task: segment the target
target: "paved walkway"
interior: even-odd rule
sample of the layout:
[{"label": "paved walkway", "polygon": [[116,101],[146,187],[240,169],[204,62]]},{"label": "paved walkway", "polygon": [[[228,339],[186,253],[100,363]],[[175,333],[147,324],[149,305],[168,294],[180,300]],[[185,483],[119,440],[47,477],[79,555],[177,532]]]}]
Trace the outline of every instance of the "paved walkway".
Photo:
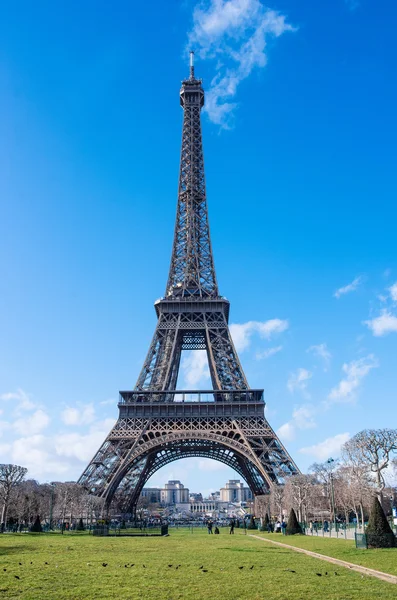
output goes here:
[{"label": "paved walkway", "polygon": [[300,553],[303,553],[312,557],[317,558],[342,567],[348,568],[361,574],[372,576],[393,584],[397,584],[397,576],[378,571],[373,569],[331,557],[311,551],[272,540],[253,534],[249,534],[250,536],[262,541],[293,550]]}]

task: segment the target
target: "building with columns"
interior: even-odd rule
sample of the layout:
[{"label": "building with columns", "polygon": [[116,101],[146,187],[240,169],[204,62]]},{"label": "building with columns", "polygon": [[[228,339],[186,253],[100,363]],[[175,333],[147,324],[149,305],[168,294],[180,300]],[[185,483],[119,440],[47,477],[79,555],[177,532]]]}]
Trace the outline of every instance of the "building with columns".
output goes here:
[{"label": "building with columns", "polygon": [[184,487],[184,485],[178,480],[172,480],[165,484],[164,488],[154,488],[150,487],[144,488],[141,493],[141,498],[147,498],[150,503],[159,503],[165,506],[184,504],[189,505],[189,489]]},{"label": "building with columns", "polygon": [[237,503],[244,503],[253,500],[253,496],[251,490],[246,486],[239,480],[229,480],[224,487],[220,489],[220,502]]},{"label": "building with columns", "polygon": [[167,482],[164,487],[161,491],[161,503],[165,505],[169,505],[189,503],[189,489],[184,487],[184,485],[178,480],[172,480]]}]

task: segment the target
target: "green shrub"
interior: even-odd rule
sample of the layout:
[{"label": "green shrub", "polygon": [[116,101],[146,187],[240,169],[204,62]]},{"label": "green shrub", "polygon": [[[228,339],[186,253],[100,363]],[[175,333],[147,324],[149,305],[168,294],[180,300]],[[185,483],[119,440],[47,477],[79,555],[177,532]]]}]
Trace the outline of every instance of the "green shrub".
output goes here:
[{"label": "green shrub", "polygon": [[40,520],[40,517],[37,515],[35,520],[33,524],[30,529],[31,532],[42,532],[42,528]]},{"label": "green shrub", "polygon": [[291,509],[286,529],[286,534],[289,535],[302,534],[302,530],[300,525],[297,519],[295,512],[293,508],[291,508]]},{"label": "green shrub", "polygon": [[378,498],[374,497],[372,506],[368,523],[366,530],[367,542],[368,547],[375,548],[396,547],[396,539],[386,517]]}]

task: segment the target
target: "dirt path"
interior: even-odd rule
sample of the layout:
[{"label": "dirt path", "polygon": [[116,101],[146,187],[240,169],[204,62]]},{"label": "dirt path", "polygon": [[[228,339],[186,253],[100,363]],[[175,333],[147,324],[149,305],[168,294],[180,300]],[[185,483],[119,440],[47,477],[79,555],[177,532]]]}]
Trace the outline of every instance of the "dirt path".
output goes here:
[{"label": "dirt path", "polygon": [[286,544],[258,536],[259,535],[249,534],[253,538],[285,548],[308,555],[312,557],[320,559],[336,565],[351,569],[362,574],[372,576],[390,583],[397,584],[397,576],[386,573],[352,563],[331,557],[311,551]]}]

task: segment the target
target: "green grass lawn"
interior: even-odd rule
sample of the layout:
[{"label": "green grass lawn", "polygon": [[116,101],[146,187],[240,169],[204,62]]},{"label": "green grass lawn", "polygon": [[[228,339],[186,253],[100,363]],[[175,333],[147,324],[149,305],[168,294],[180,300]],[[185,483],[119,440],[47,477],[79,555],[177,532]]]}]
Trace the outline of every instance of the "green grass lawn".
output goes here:
[{"label": "green grass lawn", "polygon": [[267,544],[236,531],[231,537],[226,529],[218,536],[210,536],[203,530],[195,530],[193,534],[186,530],[170,531],[170,537],[106,538],[95,538],[86,534],[0,534],[0,598],[31,600],[54,599],[58,600],[107,599],[177,600],[221,599],[230,600],[250,599],[317,600],[366,600],[378,594],[383,600],[396,599],[397,589],[395,585],[349,571],[286,549]]},{"label": "green grass lawn", "polygon": [[322,554],[381,571],[397,576],[397,548],[391,549],[372,549],[368,550],[356,549],[354,541],[341,539],[330,538],[319,536],[283,536],[279,534],[265,534],[261,532],[253,532],[263,537]]}]

